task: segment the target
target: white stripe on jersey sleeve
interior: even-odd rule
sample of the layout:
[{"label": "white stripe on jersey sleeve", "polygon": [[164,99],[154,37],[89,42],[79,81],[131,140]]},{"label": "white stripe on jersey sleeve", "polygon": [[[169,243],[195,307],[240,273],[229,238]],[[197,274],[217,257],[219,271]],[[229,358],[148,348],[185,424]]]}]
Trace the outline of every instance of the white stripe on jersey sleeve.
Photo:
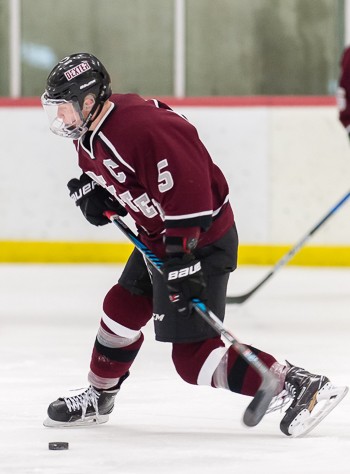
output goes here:
[{"label": "white stripe on jersey sleeve", "polygon": [[204,211],[197,213],[186,214],[180,215],[171,216],[165,215],[164,218],[166,220],[177,220],[188,219],[203,216],[208,215],[212,215],[213,210],[208,210],[210,211]]},{"label": "white stripe on jersey sleeve", "polygon": [[228,194],[220,207],[213,211],[213,210],[202,211],[197,213],[186,214],[180,215],[172,215],[174,216],[165,215],[164,218],[166,220],[177,220],[194,218],[208,215],[212,215],[214,217],[219,214],[224,205],[228,202],[229,198]]},{"label": "white stripe on jersey sleeve", "polygon": [[223,203],[219,208],[214,211],[213,212],[213,217],[214,217],[219,214],[223,206],[227,203],[229,199],[229,195],[227,195]]}]

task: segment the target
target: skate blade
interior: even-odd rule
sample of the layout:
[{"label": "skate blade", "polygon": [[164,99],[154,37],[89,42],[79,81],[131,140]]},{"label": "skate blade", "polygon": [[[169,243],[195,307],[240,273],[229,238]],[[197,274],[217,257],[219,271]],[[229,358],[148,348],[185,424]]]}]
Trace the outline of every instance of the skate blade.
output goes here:
[{"label": "skate blade", "polygon": [[99,415],[98,417],[94,416],[86,417],[82,420],[78,420],[70,422],[61,422],[53,420],[49,417],[44,420],[43,425],[50,428],[69,428],[86,426],[94,426],[105,423],[109,420],[109,415]]},{"label": "skate blade", "polygon": [[297,415],[297,417],[293,420],[288,429],[290,436],[294,438],[304,436],[312,430],[336,407],[346,395],[349,389],[348,387],[335,387],[329,382],[324,385],[318,393],[317,392],[315,403],[311,410],[305,409]]}]

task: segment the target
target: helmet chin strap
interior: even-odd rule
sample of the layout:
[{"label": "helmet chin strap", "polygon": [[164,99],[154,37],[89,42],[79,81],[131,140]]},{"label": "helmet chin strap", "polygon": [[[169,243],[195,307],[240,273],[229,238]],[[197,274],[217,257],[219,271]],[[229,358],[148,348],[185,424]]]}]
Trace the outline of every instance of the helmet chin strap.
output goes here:
[{"label": "helmet chin strap", "polygon": [[105,102],[101,102],[97,103],[95,100],[95,103],[92,108],[83,125],[88,129],[89,129],[94,120],[98,117],[101,112]]}]

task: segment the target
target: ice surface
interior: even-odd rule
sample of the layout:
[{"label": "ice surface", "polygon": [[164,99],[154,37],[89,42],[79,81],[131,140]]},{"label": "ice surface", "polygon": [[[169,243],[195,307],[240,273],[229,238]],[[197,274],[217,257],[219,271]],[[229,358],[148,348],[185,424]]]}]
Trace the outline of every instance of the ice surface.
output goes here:
[{"label": "ice surface", "polygon": [[[44,428],[42,424],[48,404],[69,389],[84,387],[93,343],[101,314],[101,304],[105,293],[115,282],[120,272],[120,267],[93,265],[0,265],[0,381],[1,387],[0,474],[118,474],[167,473],[308,474],[348,474],[350,470],[350,400],[349,396],[306,438],[288,439],[279,430],[280,412],[265,417],[257,427],[248,429],[241,424],[241,417],[250,399],[221,390],[191,386],[179,379],[171,362],[171,345],[154,342],[151,322],[145,329],[145,343],[132,368],[132,374],[118,395],[116,406],[108,424],[90,428],[60,429]],[[242,306],[228,306],[225,323],[238,339],[272,353],[282,362],[285,358],[310,370],[326,374],[337,384],[350,384],[350,269],[306,269],[287,267],[281,271]],[[245,292],[270,270],[263,267],[243,267],[230,278],[230,295]],[[69,451],[48,451],[48,441],[69,441]]]}]

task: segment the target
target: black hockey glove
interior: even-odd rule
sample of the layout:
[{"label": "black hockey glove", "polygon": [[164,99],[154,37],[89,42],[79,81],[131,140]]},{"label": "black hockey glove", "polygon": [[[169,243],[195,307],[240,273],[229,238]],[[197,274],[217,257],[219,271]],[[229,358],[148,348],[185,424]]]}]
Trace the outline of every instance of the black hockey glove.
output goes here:
[{"label": "black hockey glove", "polygon": [[198,298],[202,301],[206,302],[206,285],[201,267],[201,262],[195,258],[192,254],[185,254],[179,258],[173,258],[166,261],[163,266],[163,274],[169,294],[170,301],[172,302],[180,315],[187,316],[191,313],[192,306],[191,301],[194,298]]},{"label": "black hockey glove", "polygon": [[79,179],[75,178],[70,180],[67,185],[70,192],[70,195],[82,212],[85,218],[92,224],[96,226],[101,226],[109,223],[110,221],[107,217],[103,215],[103,211],[110,210],[114,211],[121,216],[125,216],[127,213],[126,209],[105,189],[92,180],[87,174],[83,173]]}]

